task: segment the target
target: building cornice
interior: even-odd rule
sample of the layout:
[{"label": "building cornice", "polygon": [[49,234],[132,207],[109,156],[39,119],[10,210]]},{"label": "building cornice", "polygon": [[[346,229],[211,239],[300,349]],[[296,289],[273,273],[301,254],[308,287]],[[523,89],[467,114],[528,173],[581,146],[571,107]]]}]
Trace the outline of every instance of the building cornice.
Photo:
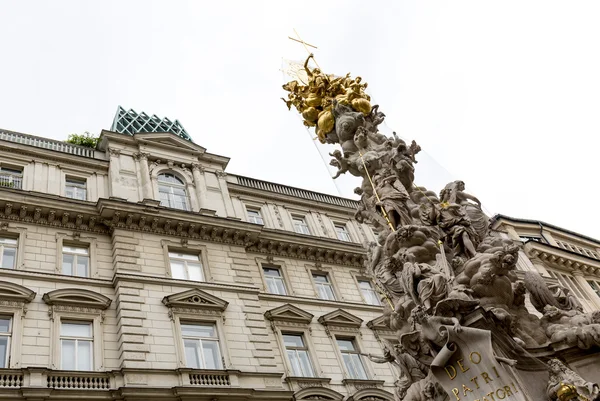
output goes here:
[{"label": "building cornice", "polygon": [[567,272],[580,272],[585,275],[600,277],[600,261],[572,252],[547,244],[534,241],[528,241],[524,246],[526,253],[531,257],[538,258],[551,266]]},{"label": "building cornice", "polygon": [[274,301],[283,303],[314,305],[338,308],[343,308],[351,310],[362,310],[377,313],[383,313],[383,307],[379,306],[348,302],[323,300],[316,298],[312,298],[288,295],[282,295],[266,293],[260,293],[257,297],[261,300]]}]

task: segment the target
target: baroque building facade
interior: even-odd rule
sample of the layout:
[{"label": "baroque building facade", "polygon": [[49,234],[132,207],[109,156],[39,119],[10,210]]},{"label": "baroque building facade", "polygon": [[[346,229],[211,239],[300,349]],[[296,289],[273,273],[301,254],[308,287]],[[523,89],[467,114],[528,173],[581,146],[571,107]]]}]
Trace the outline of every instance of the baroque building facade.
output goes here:
[{"label": "baroque building facade", "polygon": [[[307,400],[392,401],[398,371],[381,356],[382,342],[397,340],[396,333],[386,325],[383,302],[364,268],[366,245],[377,239],[368,225],[355,221],[356,201],[226,173],[228,158],[210,153],[191,141],[179,123],[119,109],[111,130],[102,132],[96,150],[0,129],[0,399],[53,400],[83,399],[112,400]],[[587,310],[599,309],[600,242],[547,224],[498,215],[492,219],[492,228],[505,237],[525,245],[519,256],[518,270],[538,270],[549,282],[568,288]]]}]

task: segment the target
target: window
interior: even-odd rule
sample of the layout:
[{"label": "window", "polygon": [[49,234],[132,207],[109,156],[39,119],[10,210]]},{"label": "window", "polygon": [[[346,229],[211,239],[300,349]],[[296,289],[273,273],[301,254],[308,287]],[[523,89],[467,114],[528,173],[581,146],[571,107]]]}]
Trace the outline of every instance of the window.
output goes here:
[{"label": "window", "polygon": [[599,298],[600,296],[600,286],[598,283],[598,282],[592,280],[588,280],[588,283],[594,291]]},{"label": "window", "polygon": [[83,277],[90,277],[90,267],[89,248],[70,246],[63,246],[62,251],[63,251],[62,270],[62,274]]},{"label": "window", "polygon": [[82,179],[71,178],[67,177],[65,185],[65,196],[74,199],[83,200],[87,200],[86,180]]},{"label": "window", "polygon": [[297,377],[315,377],[314,371],[310,359],[307,346],[305,345],[302,334],[282,334],[286,351],[293,375]]},{"label": "window", "polygon": [[163,206],[183,210],[189,210],[186,189],[184,182],[173,174],[165,173],[158,175],[158,185],[160,200],[160,204]]},{"label": "window", "polygon": [[360,354],[356,347],[353,339],[344,339],[338,338],[337,343],[340,351],[342,355],[342,358],[348,374],[351,379],[356,379],[367,380],[368,378],[362,362]]},{"label": "window", "polygon": [[61,334],[60,338],[61,348],[61,369],[66,370],[73,370],[88,371],[92,370],[93,362],[93,339],[92,322],[63,321],[61,324]]},{"label": "window", "polygon": [[215,325],[214,324],[186,323],[181,322],[181,326],[186,364],[188,368],[203,369],[222,369],[221,357],[218,338]]},{"label": "window", "polygon": [[263,269],[267,290],[269,293],[281,295],[287,295],[287,293],[284,282],[281,272],[279,268],[265,267]]},{"label": "window", "polygon": [[21,170],[13,169],[4,167],[0,167],[0,187],[5,187],[18,189],[22,189],[22,180],[23,176]]},{"label": "window", "polygon": [[255,224],[264,225],[264,222],[259,210],[247,209],[247,216],[248,222]]},{"label": "window", "polygon": [[16,264],[18,240],[13,238],[0,237],[0,267],[8,269],[14,269]]},{"label": "window", "polygon": [[168,252],[171,271],[172,278],[180,279],[198,281],[204,281],[204,276],[199,254],[185,254],[173,252]]},{"label": "window", "polygon": [[295,233],[296,232],[297,233],[310,235],[310,231],[308,226],[306,223],[305,218],[301,217],[294,217],[293,215],[292,219]]},{"label": "window", "polygon": [[359,287],[364,298],[367,303],[371,305],[381,305],[378,295],[374,289],[370,281],[364,280],[358,280]]},{"label": "window", "polygon": [[332,283],[329,281],[329,277],[325,274],[321,274],[313,273],[312,275],[317,290],[317,294],[320,299],[329,300],[336,300],[335,295],[333,289]]},{"label": "window", "polygon": [[0,368],[9,368],[9,356],[11,333],[11,324],[12,320],[11,317],[0,316]]},{"label": "window", "polygon": [[335,227],[336,234],[338,239],[342,241],[351,242],[351,239],[345,225],[339,225],[337,224],[333,227]]}]

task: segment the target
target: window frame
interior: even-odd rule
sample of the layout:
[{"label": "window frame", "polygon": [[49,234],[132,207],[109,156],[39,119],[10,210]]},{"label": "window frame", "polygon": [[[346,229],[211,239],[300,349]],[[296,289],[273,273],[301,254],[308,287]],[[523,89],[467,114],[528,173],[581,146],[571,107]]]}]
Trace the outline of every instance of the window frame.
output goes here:
[{"label": "window frame", "polygon": [[[210,282],[214,281],[208,260],[208,247],[196,241],[189,241],[185,244],[180,241],[166,240],[161,240],[161,245],[163,249],[163,255],[167,277],[178,280],[190,281],[195,283]],[[187,280],[175,278],[171,269],[169,252],[174,252],[191,255],[198,255],[204,279],[203,281]]]},{"label": "window frame", "polygon": [[[350,243],[354,243],[355,242],[352,235],[351,234],[349,229],[347,223],[343,223],[336,221],[332,221],[334,229],[334,232],[337,240]],[[338,228],[342,229],[347,238],[348,239],[341,239],[338,231]]]},{"label": "window frame", "polygon": [[[285,296],[289,295],[288,292],[288,286],[287,286],[281,269],[279,266],[271,265],[264,265],[263,263],[262,268],[263,279],[265,283],[265,292],[274,295],[281,295]],[[269,280],[275,281],[279,281],[283,288],[284,292],[283,294],[278,292],[276,293],[269,290]],[[267,275],[265,271],[266,269],[279,272],[279,277],[271,276]],[[275,286],[277,289],[278,287],[276,284]]]},{"label": "window frame", "polygon": [[[52,369],[60,370],[62,366],[62,345],[61,324],[63,321],[72,322],[87,322],[92,324],[93,343],[92,344],[92,372],[100,372],[105,370],[104,366],[103,327],[104,314],[101,309],[89,308],[80,308],[63,305],[51,305],[51,319],[53,323],[51,326],[51,353],[50,351]],[[89,372],[87,371],[76,371],[79,372]]]},{"label": "window frame", "polygon": [[[90,366],[92,369],[95,365],[94,356],[94,325],[93,320],[80,320],[64,319],[60,318],[59,337],[60,370],[67,370],[63,368],[64,359],[63,361],[63,340],[70,341],[75,341],[75,365],[78,365],[79,342],[91,342],[90,351],[90,356],[91,360]],[[79,324],[81,325],[86,324],[90,326],[91,337],[80,337],[63,335],[62,331],[64,323],[71,324]],[[91,370],[85,370],[76,368],[71,371],[88,372]]]},{"label": "window frame", "polygon": [[214,324],[217,336],[221,360],[221,369],[216,370],[226,370],[231,368],[232,366],[228,350],[226,335],[223,322],[224,318],[224,311],[217,314],[208,314],[209,311],[204,311],[200,309],[194,312],[181,310],[176,307],[170,309],[170,314],[172,325],[172,329],[175,334],[175,348],[178,368],[198,370],[213,370],[215,369],[201,369],[191,368],[187,366],[185,356],[185,351],[183,339],[183,334],[181,329],[182,319],[185,323],[210,324]]},{"label": "window frame", "polygon": [[16,239],[17,242],[16,247],[15,263],[13,269],[5,268],[8,270],[22,270],[25,266],[24,255],[25,243],[27,239],[27,229],[23,227],[13,227],[9,226],[13,223],[9,223],[8,227],[4,228],[0,230],[0,237],[10,239]]},{"label": "window frame", "polygon": [[[224,361],[221,343],[216,323],[212,322],[203,322],[196,320],[180,320],[179,323],[181,334],[180,340],[183,351],[183,358],[186,368],[201,370],[224,370]],[[187,360],[185,342],[186,338],[188,340],[193,340],[198,342],[201,350],[199,354],[201,355],[199,359],[204,363],[205,367],[195,367],[189,366],[189,362]],[[197,325],[212,326],[216,337],[205,337],[184,335],[183,332],[182,325]],[[216,342],[219,357],[216,361],[217,368],[207,368],[204,353],[204,347],[203,345],[205,341],[208,342]],[[196,352],[198,352],[198,348],[196,348]]]},{"label": "window frame", "polygon": [[[325,266],[305,265],[307,273],[310,279],[314,289],[316,298],[323,301],[336,302],[341,302],[345,301],[344,295],[337,289],[339,288],[334,274],[334,269],[331,267]],[[326,276],[328,280],[334,295],[334,300],[324,299],[319,297],[318,287],[316,282],[314,279],[314,275],[321,275]]]},{"label": "window frame", "polygon": [[[72,245],[68,243],[67,244],[63,243],[61,251],[62,258],[61,259],[61,274],[67,276],[83,278],[87,278],[91,277],[91,259],[90,250],[88,246]],[[87,271],[88,275],[82,276],[77,274],[78,260],[80,257],[84,257],[88,259],[87,266]],[[71,274],[66,274],[64,270],[64,261],[65,255],[72,255],[73,259],[71,270],[72,269]],[[70,248],[82,250],[86,250],[86,254],[81,253],[67,250],[64,248]]]},{"label": "window frame", "polygon": [[[377,306],[382,307],[383,305],[378,293],[372,280],[368,278],[361,276],[355,276],[354,279],[355,277],[356,284],[362,299],[365,304],[372,306]],[[378,301],[378,303],[377,304],[373,304],[369,302],[363,293],[363,290],[360,285],[360,282],[367,282],[371,285],[371,289],[375,294]]]},{"label": "window frame", "polygon": [[[87,178],[84,178],[79,176],[65,175],[63,195],[65,197],[71,199],[86,201],[88,200],[88,193],[89,195],[88,186],[88,182]],[[67,191],[69,187],[76,189],[74,192],[75,193],[79,190],[83,190],[83,198],[74,197],[67,195]],[[82,185],[77,185],[77,181],[84,184]],[[69,181],[71,181],[71,185],[69,185]]]},{"label": "window frame", "polygon": [[[317,356],[314,352],[314,346],[311,341],[310,328],[296,328],[286,327],[284,322],[277,322],[283,327],[275,327],[274,330],[276,333],[280,347],[284,356],[283,358],[285,362],[287,377],[306,378],[318,378],[322,376],[318,362]],[[312,370],[313,376],[300,375],[296,375],[291,362],[287,354],[288,349],[285,344],[284,335],[299,336],[304,344],[304,350],[306,353]]]},{"label": "window frame", "polygon": [[[0,269],[16,270],[18,265],[19,243],[19,236],[15,237],[10,235],[0,235]],[[14,249],[14,258],[12,267],[3,267],[4,257],[4,252],[6,248]],[[2,240],[12,240],[16,241],[16,244],[5,244]]]},{"label": "window frame", "polygon": [[[8,185],[5,186],[0,184],[0,188],[25,189],[24,184],[25,170],[25,166],[4,165],[6,164],[0,162],[0,176],[6,176],[10,177],[7,183],[12,183],[12,186]],[[15,186],[14,184],[15,178],[20,178],[20,185]],[[14,173],[20,171],[20,175]]]},{"label": "window frame", "polygon": [[[338,334],[334,334],[332,339],[337,352],[338,358],[342,367],[343,367],[344,377],[351,380],[372,380],[373,374],[368,365],[365,358],[361,355],[361,351],[363,348],[358,339],[358,336],[349,335],[345,334]],[[359,360],[365,373],[365,378],[351,377],[350,372],[344,360],[343,356],[345,353],[348,354],[358,355]],[[347,341],[351,341],[353,345],[354,351],[352,352],[343,352],[340,347],[338,343],[339,340]]]},{"label": "window frame", "polygon": [[[246,206],[246,219],[248,223],[260,225],[265,225],[264,219],[261,213],[260,209],[252,208],[250,208]],[[251,213],[256,213],[256,216],[251,215]],[[260,220],[260,222],[257,221]]]},{"label": "window frame", "polygon": [[[0,337],[8,337],[7,341],[6,354],[4,363],[4,367],[0,367],[5,369],[11,367],[11,354],[13,343],[14,318],[14,315],[9,313],[0,313],[0,319],[8,318],[9,322],[9,327],[8,332],[0,332]],[[20,358],[15,358],[18,359]]]},{"label": "window frame", "polygon": [[57,240],[56,273],[64,276],[62,267],[63,259],[63,247],[68,246],[84,248],[88,248],[89,266],[89,276],[85,277],[73,275],[65,276],[79,279],[94,278],[98,278],[99,276],[97,266],[97,239],[93,237],[89,237],[77,236],[60,233],[55,235]]},{"label": "window frame", "polygon": [[[291,282],[288,275],[286,262],[284,260],[269,258],[264,258],[257,257],[255,260],[258,267],[261,278],[262,292],[269,295],[278,296],[293,296],[296,294],[294,288],[290,284]],[[269,292],[266,279],[263,268],[276,268],[280,271],[286,291],[286,295],[276,294]]]},{"label": "window frame", "polygon": [[[313,235],[310,227],[308,223],[306,215],[301,216],[301,215],[293,213],[292,215],[291,213],[291,219],[293,230],[296,234],[309,235]],[[303,223],[301,226],[305,227],[307,232],[299,232],[296,228],[296,224],[295,220],[299,220]]]},{"label": "window frame", "polygon": [[[158,201],[160,202],[160,206],[177,210],[186,211],[188,212],[193,211],[190,191],[188,189],[188,183],[186,179],[182,177],[177,173],[171,170],[163,170],[157,173],[156,178]],[[161,185],[168,187],[170,191],[168,194],[174,197],[173,188],[179,188],[183,189],[185,196],[185,208],[179,208],[172,205],[170,201],[174,199],[169,198],[169,205],[163,205],[161,197]],[[181,184],[169,183],[161,181],[160,177],[164,175],[170,175],[181,182]]]}]

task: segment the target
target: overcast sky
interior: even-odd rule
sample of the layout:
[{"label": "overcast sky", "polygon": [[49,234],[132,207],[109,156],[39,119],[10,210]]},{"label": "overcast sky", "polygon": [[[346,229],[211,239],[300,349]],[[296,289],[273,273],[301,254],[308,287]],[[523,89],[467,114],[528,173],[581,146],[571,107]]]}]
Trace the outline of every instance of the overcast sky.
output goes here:
[{"label": "overcast sky", "polygon": [[317,46],[316,59],[326,73],[359,75],[368,82],[371,96],[387,115],[385,132],[395,131],[403,138],[417,141],[423,148],[417,167],[417,183],[438,192],[448,180],[463,179],[469,191],[480,198],[488,212],[541,220],[599,238],[600,232],[595,207],[600,192],[598,183],[600,86],[600,1],[394,1],[382,2],[346,1],[104,1],[0,1],[0,128],[64,140],[70,134],[109,129],[118,105],[179,120],[197,143],[214,153],[231,157],[229,172],[333,194],[351,197],[359,179],[349,176],[333,181],[321,157],[333,149],[313,142],[297,114],[284,106],[282,59],[304,60],[305,49],[287,38],[296,28],[306,41]]}]

